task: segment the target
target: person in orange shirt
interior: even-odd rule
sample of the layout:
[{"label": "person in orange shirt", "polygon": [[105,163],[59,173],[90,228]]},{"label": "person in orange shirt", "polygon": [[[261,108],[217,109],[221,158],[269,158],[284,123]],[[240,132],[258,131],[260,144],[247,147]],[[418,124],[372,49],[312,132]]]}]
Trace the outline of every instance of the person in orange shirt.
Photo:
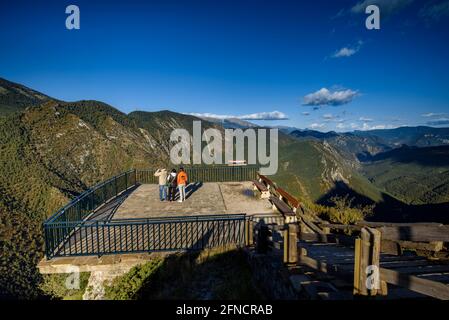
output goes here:
[{"label": "person in orange shirt", "polygon": [[179,198],[178,202],[182,202],[185,201],[185,196],[186,198],[185,191],[187,183],[188,177],[182,166],[177,176],[177,182],[179,193]]}]

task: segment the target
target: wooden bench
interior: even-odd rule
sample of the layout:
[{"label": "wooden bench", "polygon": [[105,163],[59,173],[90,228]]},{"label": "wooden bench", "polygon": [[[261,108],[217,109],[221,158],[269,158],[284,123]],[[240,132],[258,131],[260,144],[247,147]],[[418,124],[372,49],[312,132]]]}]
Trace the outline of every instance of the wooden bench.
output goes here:
[{"label": "wooden bench", "polygon": [[254,187],[254,191],[259,191],[261,194],[260,198],[263,199],[268,199],[270,195],[269,189],[267,187],[264,183],[256,180],[253,180],[252,182]]},{"label": "wooden bench", "polygon": [[262,182],[266,185],[268,189],[272,189],[270,188],[276,189],[276,186],[274,182],[267,177],[263,175],[259,174],[258,175],[259,178],[258,181]]},{"label": "wooden bench", "polygon": [[275,189],[277,190],[276,191],[291,208],[292,208],[293,212],[297,213],[296,212],[297,208],[301,207],[300,206],[300,202],[295,198],[283,189],[279,187]]},{"label": "wooden bench", "polygon": [[290,206],[286,203],[280,199],[274,196],[270,196],[269,199],[273,206],[273,210],[278,210],[285,218],[285,223],[289,223],[297,221],[296,216],[296,215]]}]

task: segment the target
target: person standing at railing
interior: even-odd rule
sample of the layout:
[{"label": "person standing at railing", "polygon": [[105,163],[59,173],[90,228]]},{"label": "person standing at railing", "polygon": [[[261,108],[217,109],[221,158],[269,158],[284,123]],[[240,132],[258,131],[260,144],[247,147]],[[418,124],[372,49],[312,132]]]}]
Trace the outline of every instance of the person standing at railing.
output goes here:
[{"label": "person standing at railing", "polygon": [[167,179],[168,195],[167,200],[170,201],[174,201],[175,199],[176,190],[177,184],[177,173],[175,169],[172,169],[170,174],[168,175]]},{"label": "person standing at railing", "polygon": [[161,169],[157,169],[157,170],[154,175],[155,176],[159,178],[159,193],[160,201],[162,201],[166,200],[166,190],[167,174],[167,170],[163,168]]},{"label": "person standing at railing", "polygon": [[185,191],[187,183],[188,177],[182,166],[177,176],[177,182],[179,193],[179,198],[178,202],[182,202],[185,201],[185,197],[186,197]]}]

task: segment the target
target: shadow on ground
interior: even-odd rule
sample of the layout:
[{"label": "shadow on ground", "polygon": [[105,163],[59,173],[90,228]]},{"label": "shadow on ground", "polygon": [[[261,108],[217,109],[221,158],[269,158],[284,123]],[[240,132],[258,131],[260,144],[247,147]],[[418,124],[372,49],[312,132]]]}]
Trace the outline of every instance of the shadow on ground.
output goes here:
[{"label": "shadow on ground", "polygon": [[200,188],[204,185],[203,184],[202,182],[196,182],[194,183],[190,183],[186,188],[186,199],[190,198],[192,195],[194,193]]},{"label": "shadow on ground", "polygon": [[191,299],[208,300],[253,299],[261,297],[252,280],[250,267],[247,262],[243,252],[237,249],[228,250],[224,249],[210,249],[202,252],[172,255],[165,258],[161,265],[136,294],[139,299]]}]

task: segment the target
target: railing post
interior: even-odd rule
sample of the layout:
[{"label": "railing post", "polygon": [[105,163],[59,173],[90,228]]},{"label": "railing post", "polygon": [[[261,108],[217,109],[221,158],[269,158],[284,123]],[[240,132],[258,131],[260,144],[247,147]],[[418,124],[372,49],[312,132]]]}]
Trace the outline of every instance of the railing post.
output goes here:
[{"label": "railing post", "polygon": [[355,245],[354,264],[354,289],[353,291],[354,295],[370,296],[374,296],[378,294],[386,295],[386,284],[381,282],[380,277],[380,256],[381,232],[377,229],[365,227],[361,231],[360,238],[356,239]]},{"label": "railing post", "polygon": [[91,195],[91,210],[94,211],[95,209],[95,190],[92,190]]},{"label": "railing post", "polygon": [[246,219],[245,228],[245,244],[246,246],[250,246],[253,245],[254,241],[253,240],[253,235],[254,221],[250,219]]},{"label": "railing post", "polygon": [[46,258],[47,260],[51,259],[51,256],[50,251],[51,251],[49,247],[49,238],[50,236],[48,231],[47,224],[45,223],[43,223],[44,234],[45,240],[44,238],[45,244],[45,252]]},{"label": "railing post", "polygon": [[103,203],[107,202],[106,201],[106,197],[107,199],[106,194],[106,184],[101,187],[102,188],[103,198]]},{"label": "railing post", "polygon": [[298,239],[297,234],[297,229],[298,231],[297,225],[293,223],[288,223],[290,224],[285,225],[284,234],[283,239],[284,237],[284,263],[287,264],[295,264],[298,262],[297,239]]},{"label": "railing post", "polygon": [[97,219],[95,226],[96,233],[97,249],[97,256],[100,256],[100,249],[99,232],[99,222]]},{"label": "railing post", "polygon": [[129,189],[128,188],[128,175],[129,174],[125,173],[125,190]]},{"label": "railing post", "polygon": [[137,169],[134,169],[134,176],[135,180],[134,181],[134,185],[137,185]]}]

